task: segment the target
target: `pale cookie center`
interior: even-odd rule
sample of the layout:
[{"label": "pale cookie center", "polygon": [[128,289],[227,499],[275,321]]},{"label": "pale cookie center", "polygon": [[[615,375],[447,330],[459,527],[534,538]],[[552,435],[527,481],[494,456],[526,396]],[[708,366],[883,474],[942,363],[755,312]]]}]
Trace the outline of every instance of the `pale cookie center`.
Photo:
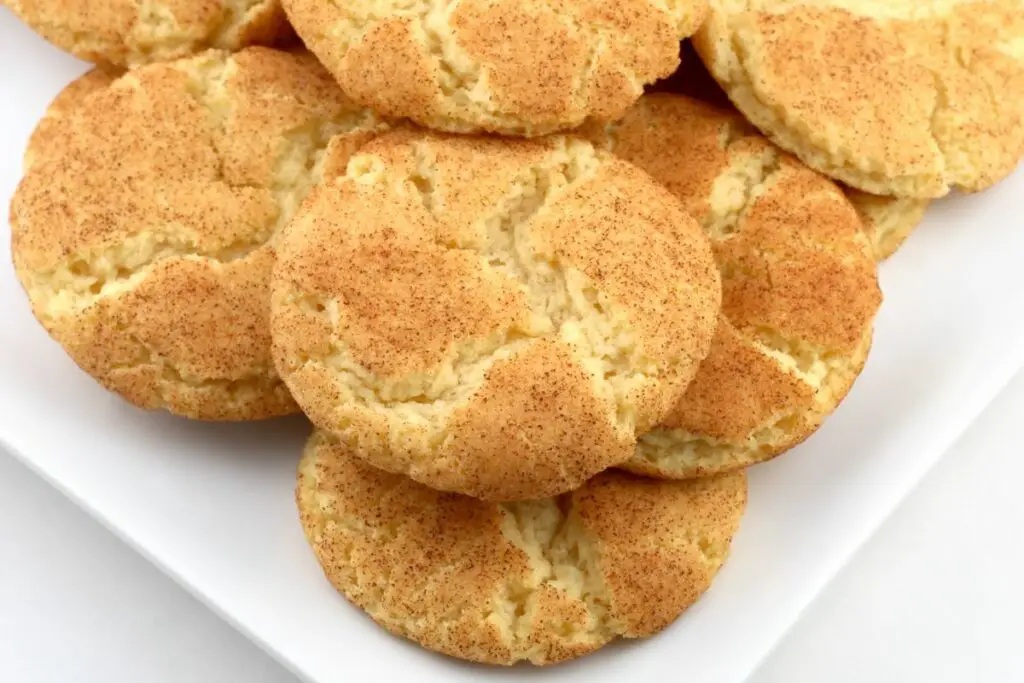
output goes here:
[{"label": "pale cookie center", "polygon": [[[445,101],[441,115],[465,121],[472,119],[489,122],[511,130],[523,130],[523,121],[513,112],[503,111],[501,102],[490,81],[489,72],[512,66],[501,64],[489,64],[477,58],[461,45],[454,25],[459,3],[451,0],[393,0],[383,3],[370,0],[329,0],[342,17],[321,36],[336,44],[338,54],[344,54],[375,26],[383,22],[408,21],[410,32],[421,52],[435,68],[436,84]],[[541,2],[534,9],[552,10],[550,17],[574,38],[585,40],[587,52],[580,72],[573,82],[574,95],[582,101],[581,110],[591,109],[592,89],[595,72],[601,62],[615,60],[614,70],[629,84],[636,96],[642,92],[645,79],[624,59],[618,59],[611,54],[613,47],[639,53],[647,48],[632,36],[610,23],[601,22],[594,18],[587,22],[581,21],[571,7],[550,6]],[[680,32],[691,29],[693,11],[688,0],[646,0],[665,14],[666,18],[677,24]]]},{"label": "pale cookie center", "polygon": [[[444,248],[471,251],[479,256],[482,268],[499,271],[520,286],[530,313],[524,323],[478,338],[452,344],[441,362],[428,370],[386,378],[375,375],[358,362],[338,334],[341,316],[336,300],[312,296],[298,297],[297,303],[304,313],[326,319],[334,331],[330,352],[319,359],[299,358],[300,364],[320,362],[332,369],[345,403],[373,410],[395,410],[430,431],[429,442],[438,446],[448,435],[446,421],[431,418],[450,415],[456,406],[473,396],[485,382],[488,370],[498,361],[509,359],[540,338],[556,338],[564,342],[590,377],[596,394],[614,408],[614,418],[620,430],[631,436],[636,423],[636,397],[646,384],[657,379],[665,370],[646,355],[636,339],[627,311],[604,294],[583,272],[562,262],[555,246],[542,252],[532,231],[537,219],[546,216],[567,192],[594,178],[600,163],[589,144],[572,141],[535,166],[522,170],[492,214],[481,218],[471,243],[437,243]],[[446,211],[437,189],[440,182],[431,164],[429,146],[421,142],[415,148],[415,172],[404,180],[418,192],[425,208],[442,222]],[[389,174],[372,158],[362,156],[351,159],[348,177],[358,183],[362,175],[376,182]]]},{"label": "pale cookie center", "polygon": [[614,616],[614,599],[604,580],[600,562],[599,543],[587,529],[574,511],[572,493],[557,498],[499,505],[503,518],[501,530],[503,536],[527,556],[532,571],[525,577],[509,577],[492,600],[492,611],[485,620],[497,628],[503,640],[519,660],[544,658],[544,648],[532,636],[543,607],[541,587],[549,586],[582,603],[588,612],[584,621],[569,621],[559,624],[544,623],[540,628],[554,628],[561,639],[572,643],[601,645],[626,632],[626,626]]},{"label": "pale cookie center", "polygon": [[182,27],[174,15],[170,6],[153,0],[137,0],[137,17],[124,41],[133,54],[130,60],[147,62],[162,61],[179,57],[184,54],[196,53],[205,48],[237,48],[238,34],[252,18],[253,14],[267,9],[268,0],[219,0],[221,13],[216,22],[200,33]]}]

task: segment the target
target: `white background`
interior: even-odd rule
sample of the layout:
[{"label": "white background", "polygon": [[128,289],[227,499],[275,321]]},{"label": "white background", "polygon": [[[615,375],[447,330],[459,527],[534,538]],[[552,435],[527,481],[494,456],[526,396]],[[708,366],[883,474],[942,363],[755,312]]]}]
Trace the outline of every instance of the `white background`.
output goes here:
[{"label": "white background", "polygon": [[[796,681],[863,682],[998,683],[1024,680],[1024,546],[1020,530],[1024,527],[1024,457],[1019,428],[1024,412],[1024,373],[1017,378],[817,600],[750,681],[754,683],[792,683]],[[0,681],[27,683],[141,683],[296,683],[294,677],[14,460],[0,454]],[[338,643],[338,681],[345,680],[345,643]]]}]

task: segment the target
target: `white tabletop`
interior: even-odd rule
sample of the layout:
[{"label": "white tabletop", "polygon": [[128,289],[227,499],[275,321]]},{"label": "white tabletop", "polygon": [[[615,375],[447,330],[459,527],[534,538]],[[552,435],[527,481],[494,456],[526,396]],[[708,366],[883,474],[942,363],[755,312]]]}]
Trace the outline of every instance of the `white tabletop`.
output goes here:
[{"label": "white tabletop", "polygon": [[[1024,680],[1024,650],[1020,646],[1024,609],[1024,549],[1019,540],[1024,520],[1024,497],[1018,490],[1024,474],[1018,423],[1024,415],[1024,377],[1022,373],[819,598],[750,681],[756,683],[826,680],[832,683],[926,680],[930,683],[978,681],[983,683]],[[296,683],[292,675],[11,458],[0,453],[0,680],[30,683],[182,683]],[[344,663],[339,659],[339,681],[344,679]]]}]

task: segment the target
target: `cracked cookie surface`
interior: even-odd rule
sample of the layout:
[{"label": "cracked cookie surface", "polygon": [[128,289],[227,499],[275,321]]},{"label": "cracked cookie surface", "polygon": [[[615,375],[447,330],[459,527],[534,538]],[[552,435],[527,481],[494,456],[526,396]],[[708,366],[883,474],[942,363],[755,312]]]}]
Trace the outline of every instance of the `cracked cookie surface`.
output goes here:
[{"label": "cracked cookie surface", "polygon": [[692,377],[709,348],[720,301],[720,284],[708,241],[677,200],[644,173],[577,138],[554,137],[536,141],[452,136],[405,130],[377,138],[351,159],[346,174],[319,186],[284,232],[272,288],[272,326],[275,364],[312,422],[341,438],[360,457],[431,486],[491,500],[535,498],[574,489],[596,473],[629,457],[636,435],[659,421]]},{"label": "cracked cookie surface", "polygon": [[387,126],[377,116],[349,101],[311,56],[252,48],[233,55],[216,51],[171,63],[143,67],[118,78],[94,71],[69,88],[34,135],[26,159],[26,172],[11,204],[12,250],[16,271],[39,321],[85,371],[135,404],[201,419],[255,419],[298,411],[270,360],[269,279],[275,256],[274,237],[325,168],[342,165],[357,145]]},{"label": "cracked cookie surface", "polygon": [[927,198],[942,196],[952,187],[977,192],[1008,176],[1024,154],[1024,4],[1015,0],[712,0],[710,15],[693,40],[706,65],[743,114],[778,145],[797,155],[806,164],[860,190],[874,194]]},{"label": "cracked cookie surface", "polygon": [[550,664],[585,655],[618,638],[645,638],[665,628],[706,591],[726,557],[746,504],[746,481],[742,472],[686,482],[652,481],[621,472],[604,472],[576,491],[555,498],[498,504],[433,490],[401,476],[380,471],[355,458],[337,441],[320,431],[308,441],[299,468],[296,496],[304,531],[329,581],[385,629],[444,654],[479,662],[508,665],[521,661]]},{"label": "cracked cookie surface", "polygon": [[769,459],[805,440],[840,403],[862,368],[871,343],[874,318],[881,301],[875,262],[856,212],[837,185],[781,151],[757,133],[738,113],[678,95],[648,94],[619,123],[584,130],[596,144],[641,167],[678,197],[709,236],[722,277],[723,297],[722,314],[710,352],[686,391],[661,425],[640,436],[635,455],[624,467],[647,476],[687,478],[737,469]]},{"label": "cracked cookie surface", "polygon": [[865,233],[871,243],[876,260],[880,262],[888,258],[895,253],[923,219],[931,200],[906,197],[879,196],[866,193],[850,188],[845,188],[847,196],[856,209],[861,218]]},{"label": "cracked cookie surface", "polygon": [[25,23],[48,41],[84,60],[96,63],[128,67],[183,58],[212,48],[235,50],[251,45],[269,45],[295,39],[278,0],[171,0],[164,2],[149,0],[2,0],[4,4]]},{"label": "cracked cookie surface", "polygon": [[407,117],[429,128],[459,133],[482,131],[531,136],[575,127],[589,117],[607,121],[619,117],[642,93],[644,85],[671,74],[678,62],[678,42],[697,28],[706,13],[707,0],[286,0],[283,5],[297,31],[352,98],[388,116]]},{"label": "cracked cookie surface", "polygon": [[[843,190],[860,215],[865,233],[872,247],[876,260],[880,262],[894,254],[923,219],[931,200],[927,199],[873,195],[845,186]],[[681,50],[681,65],[673,76],[657,84],[652,90],[691,97],[726,110],[735,110],[726,94],[708,72],[694,51],[690,41],[686,41]]]}]

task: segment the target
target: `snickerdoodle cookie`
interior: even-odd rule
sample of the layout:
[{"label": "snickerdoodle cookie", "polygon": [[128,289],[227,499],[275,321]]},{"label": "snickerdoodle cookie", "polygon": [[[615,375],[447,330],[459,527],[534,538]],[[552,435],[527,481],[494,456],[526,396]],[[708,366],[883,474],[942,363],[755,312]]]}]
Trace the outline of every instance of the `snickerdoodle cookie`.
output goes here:
[{"label": "snickerdoodle cookie", "polygon": [[846,194],[860,215],[865,233],[871,244],[876,260],[883,261],[896,252],[923,219],[930,202],[929,200],[903,197],[879,196],[866,193],[850,188],[846,188]]},{"label": "snickerdoodle cookie", "polygon": [[874,259],[854,208],[834,183],[809,169],[761,137],[738,114],[678,95],[647,94],[620,123],[588,131],[595,142],[647,171],[680,199],[710,237],[722,277],[723,296],[722,315],[710,352],[690,386],[662,424],[640,437],[635,456],[624,467],[651,476],[685,478],[738,469],[770,458],[805,440],[840,403],[862,368],[871,343],[874,317],[881,301]]},{"label": "snickerdoodle cookie", "polygon": [[39,321],[85,371],[135,404],[202,419],[256,419],[298,410],[270,361],[269,282],[275,255],[273,239],[326,166],[343,166],[354,146],[385,126],[374,114],[351,103],[311,56],[253,48],[231,55],[216,50],[190,59],[139,68],[115,80],[97,73],[71,86],[83,98],[73,104],[61,97],[33,140],[26,173],[11,203],[12,249],[16,271]]},{"label": "snickerdoodle cookie", "polygon": [[549,664],[585,655],[615,639],[647,637],[665,628],[705,592],[725,560],[746,504],[746,481],[742,472],[682,482],[645,479],[622,472],[604,472],[578,490],[556,498],[500,504],[433,490],[401,476],[380,471],[353,457],[344,446],[321,432],[310,438],[300,464],[296,495],[304,531],[327,577],[336,588],[387,630],[447,655],[480,662],[509,665],[519,661]]},{"label": "snickerdoodle cookie", "polygon": [[553,496],[577,487],[593,475],[632,456],[636,436],[661,420],[689,381],[709,349],[720,304],[720,282],[707,239],[677,199],[640,170],[574,137],[554,137],[533,141],[402,131],[377,138],[350,160],[347,173],[316,188],[284,232],[272,287],[272,326],[275,363],[296,399],[315,424],[339,437],[360,458],[433,487],[497,501]]},{"label": "snickerdoodle cookie", "polygon": [[853,187],[876,194],[928,198],[945,195],[951,187],[972,191],[984,189],[1009,174],[1024,154],[1024,2],[1012,0],[711,0],[711,12],[693,41],[709,69],[742,113],[771,139],[812,167]]},{"label": "snickerdoodle cookie", "polygon": [[11,11],[46,40],[86,61],[125,67],[177,59],[196,54],[211,48],[235,50],[251,45],[266,45],[295,39],[278,0],[173,0],[161,3],[132,0],[1,0]]},{"label": "snickerdoodle cookie", "polygon": [[671,74],[678,62],[678,41],[696,30],[706,13],[707,0],[418,0],[360,0],[341,2],[326,0],[284,0],[284,7],[297,31],[354,100],[392,117],[407,117],[430,128],[454,132],[486,131],[529,136],[575,127],[589,117],[604,120],[618,118],[641,95],[644,85]]}]

